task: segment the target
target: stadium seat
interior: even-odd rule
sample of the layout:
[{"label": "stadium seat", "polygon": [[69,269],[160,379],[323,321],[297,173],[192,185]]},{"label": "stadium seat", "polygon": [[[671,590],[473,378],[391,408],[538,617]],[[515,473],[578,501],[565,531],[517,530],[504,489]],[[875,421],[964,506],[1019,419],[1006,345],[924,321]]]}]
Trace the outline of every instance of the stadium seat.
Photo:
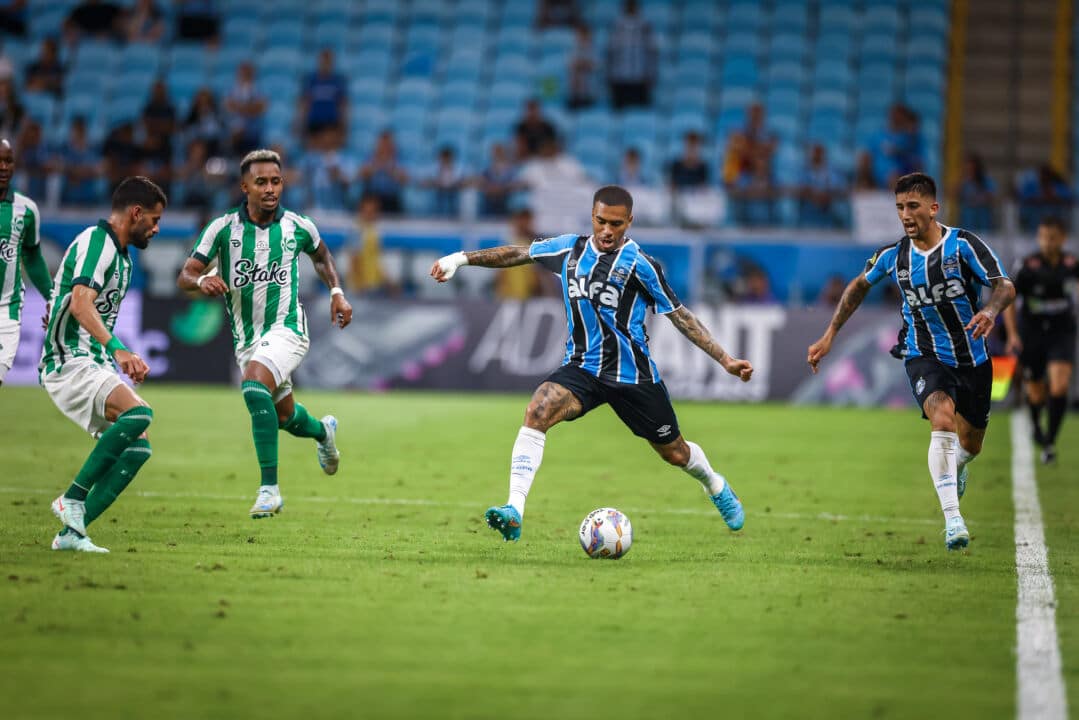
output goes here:
[{"label": "stadium seat", "polygon": [[745,55],[729,55],[723,65],[721,76],[722,86],[756,87],[758,80],[758,66],[755,58]]},{"label": "stadium seat", "polygon": [[804,65],[800,63],[785,61],[786,62],[776,62],[771,64],[768,71],[768,84],[770,88],[783,87],[787,88],[800,89],[804,85],[805,73]]},{"label": "stadium seat", "polygon": [[818,23],[818,31],[822,34],[836,34],[857,32],[859,28],[859,19],[848,3],[828,5],[821,6]]},{"label": "stadium seat", "polygon": [[800,115],[802,107],[803,93],[799,90],[782,87],[770,87],[765,96],[764,101],[768,117],[775,115],[783,115],[797,119]]},{"label": "stadium seat", "polygon": [[851,60],[852,44],[852,35],[845,33],[828,32],[830,33],[819,36],[814,45],[814,57],[820,59],[826,59],[847,62]]},{"label": "stadium seat", "polygon": [[719,96],[719,107],[721,111],[734,108],[741,109],[745,109],[759,99],[757,93],[754,89],[744,87],[730,86],[723,89]]},{"label": "stadium seat", "polygon": [[808,14],[809,4],[803,0],[777,0],[772,16],[770,25],[772,33],[791,33],[805,36],[809,23]]},{"label": "stadium seat", "polygon": [[898,12],[892,4],[867,7],[865,11],[862,23],[862,31],[867,34],[875,33],[895,35],[899,30],[900,25]]},{"label": "stadium seat", "polygon": [[776,34],[771,37],[769,53],[771,62],[784,61],[803,62],[806,54],[807,43],[804,33],[796,33],[786,32],[781,34]]},{"label": "stadium seat", "polygon": [[916,37],[915,33],[931,32],[943,36],[949,31],[949,20],[947,8],[923,7],[915,6],[911,11],[909,17],[909,28],[913,31],[911,35]]},{"label": "stadium seat", "polygon": [[728,35],[748,33],[756,33],[762,24],[763,16],[761,5],[755,2],[744,2],[740,0],[729,7],[728,12],[724,21]]}]

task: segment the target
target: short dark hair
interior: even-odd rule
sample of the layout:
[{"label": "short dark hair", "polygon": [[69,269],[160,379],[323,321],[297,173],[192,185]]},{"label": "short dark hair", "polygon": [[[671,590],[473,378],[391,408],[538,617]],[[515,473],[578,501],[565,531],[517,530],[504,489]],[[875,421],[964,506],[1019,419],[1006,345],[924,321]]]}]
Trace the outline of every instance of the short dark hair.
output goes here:
[{"label": "short dark hair", "polygon": [[276,164],[282,170],[281,156],[276,152],[268,149],[257,149],[247,153],[241,161],[240,170],[241,177],[245,175],[251,166],[256,163],[263,162],[270,162]]},{"label": "short dark hair", "polygon": [[632,211],[633,201],[631,194],[625,188],[615,185],[609,185],[600,188],[594,193],[593,204],[600,203],[609,206],[624,206],[630,211]]},{"label": "short dark hair", "polygon": [[1039,227],[1045,227],[1056,230],[1065,234],[1067,233],[1067,227],[1062,218],[1055,215],[1049,215],[1040,219],[1039,223]]},{"label": "short dark hair", "polygon": [[915,193],[936,199],[936,184],[932,177],[924,173],[916,172],[899,177],[896,182],[894,190],[896,195],[906,193]]},{"label": "short dark hair", "polygon": [[133,206],[138,205],[144,208],[152,208],[158,204],[167,207],[168,201],[165,192],[149,178],[144,176],[132,176],[126,178],[117,186],[112,195],[111,201],[113,210],[124,210]]}]

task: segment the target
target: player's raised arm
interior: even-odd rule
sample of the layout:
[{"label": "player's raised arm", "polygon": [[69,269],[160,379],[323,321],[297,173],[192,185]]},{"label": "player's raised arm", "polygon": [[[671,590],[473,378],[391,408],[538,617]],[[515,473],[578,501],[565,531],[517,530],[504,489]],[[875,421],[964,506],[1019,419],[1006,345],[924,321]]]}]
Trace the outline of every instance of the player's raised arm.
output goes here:
[{"label": "player's raised arm", "polygon": [[205,262],[195,257],[188,257],[177,279],[177,286],[182,290],[189,292],[198,292],[205,296],[214,297],[223,295],[228,292],[228,288],[224,281],[215,273],[204,274],[207,266]]},{"label": "player's raised arm", "polygon": [[681,306],[666,315],[673,325],[688,339],[718,362],[730,374],[738,377],[744,382],[749,382],[754,368],[748,360],[735,358],[725,351],[709,331],[689,309]]},{"label": "player's raised arm", "polygon": [[342,329],[351,323],[353,310],[349,302],[345,299],[332,254],[324,243],[319,242],[317,248],[309,254],[315,270],[331,292],[331,322]]},{"label": "player's raised arm", "polygon": [[80,284],[72,287],[70,313],[75,319],[94,339],[98,341],[115,360],[125,374],[137,383],[144,382],[149,372],[149,367],[138,355],[130,351],[119,342],[107,328],[95,305],[99,292],[89,286]]},{"label": "player's raised arm", "polygon": [[509,245],[489,249],[465,252],[458,252],[443,257],[436,261],[432,267],[430,274],[437,282],[445,282],[452,278],[458,268],[464,265],[471,265],[490,268],[504,268],[527,264],[535,261],[529,254],[529,248],[525,246]]},{"label": "player's raised arm", "polygon": [[841,328],[862,303],[872,286],[863,273],[851,281],[845,289],[836,308],[828,328],[819,340],[812,344],[808,350],[807,361],[815,374],[817,372],[819,363],[829,352],[833,341],[836,335]]}]

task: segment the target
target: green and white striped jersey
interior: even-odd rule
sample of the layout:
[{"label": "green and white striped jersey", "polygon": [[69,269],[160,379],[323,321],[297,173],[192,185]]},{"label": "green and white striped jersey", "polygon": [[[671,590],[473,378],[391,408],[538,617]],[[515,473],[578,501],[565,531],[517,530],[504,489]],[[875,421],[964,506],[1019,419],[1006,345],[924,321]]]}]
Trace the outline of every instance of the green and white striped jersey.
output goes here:
[{"label": "green and white striped jersey", "polygon": [[227,312],[232,326],[234,348],[238,351],[249,346],[272,328],[285,327],[302,336],[306,336],[306,321],[298,295],[298,258],[300,252],[314,253],[322,242],[315,224],[309,218],[280,207],[269,225],[259,225],[250,218],[245,203],[208,223],[190,255],[207,264],[216,259],[221,278],[229,289],[225,296]]},{"label": "green and white striped jersey", "polygon": [[23,285],[21,267],[23,250],[40,245],[40,228],[38,208],[30,198],[9,188],[6,194],[0,198],[0,318],[8,318],[16,321],[20,321],[23,302]]},{"label": "green and white striped jersey", "polygon": [[98,224],[81,232],[67,249],[53,282],[51,307],[39,370],[44,374],[51,373],[73,357],[89,357],[99,364],[107,366],[111,361],[104,347],[85,330],[71,314],[70,307],[74,286],[85,285],[99,292],[94,305],[110,333],[115,325],[120,305],[129,287],[132,267],[131,259],[126,249],[121,249],[118,239],[107,222],[101,219]]}]

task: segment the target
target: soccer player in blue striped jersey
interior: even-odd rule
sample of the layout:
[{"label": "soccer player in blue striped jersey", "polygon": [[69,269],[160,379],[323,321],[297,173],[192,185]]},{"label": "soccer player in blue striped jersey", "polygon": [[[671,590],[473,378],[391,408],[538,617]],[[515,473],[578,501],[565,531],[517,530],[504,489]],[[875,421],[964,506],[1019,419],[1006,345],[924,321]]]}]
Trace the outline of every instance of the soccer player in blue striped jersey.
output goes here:
[{"label": "soccer player in blue striped jersey", "polygon": [[[965,492],[969,464],[980,452],[989,420],[992,371],[986,340],[999,314],[1014,300],[1015,290],[995,252],[973,233],[937,223],[936,185],[932,178],[920,172],[900,177],[895,185],[896,209],[906,235],[897,242],[880,248],[868,261],[864,272],[847,285],[825,334],[808,349],[808,363],[816,373],[820,362],[828,353],[838,331],[861,304],[872,285],[889,276],[898,285],[903,297],[900,346],[913,394],[932,426],[928,457],[929,468],[946,521],[945,544],[949,550],[966,547],[970,536],[959,510],[959,500]],[[992,287],[990,296],[984,307],[980,302],[980,287]]]},{"label": "soccer player in blue striped jersey", "polygon": [[699,481],[731,530],[741,530],[744,520],[743,506],[723,476],[713,470],[702,448],[682,437],[669,395],[649,352],[645,323],[648,310],[665,315],[687,338],[742,381],[749,381],[753,370],[750,362],[730,356],[691,312],[680,303],[658,264],[625,234],[632,224],[632,195],[620,186],[605,186],[594,193],[591,235],[565,235],[535,241],[530,247],[510,246],[450,255],[437,260],[430,273],[438,282],[446,282],[463,264],[500,269],[535,262],[560,276],[568,325],[568,339],[563,365],[545,380],[534,393],[512,451],[508,504],[488,509],[485,520],[507,540],[519,540],[526,498],[541,462],[548,430],[559,422],[573,420],[607,402],[634,434],[647,440],[666,462],[681,468]]}]

